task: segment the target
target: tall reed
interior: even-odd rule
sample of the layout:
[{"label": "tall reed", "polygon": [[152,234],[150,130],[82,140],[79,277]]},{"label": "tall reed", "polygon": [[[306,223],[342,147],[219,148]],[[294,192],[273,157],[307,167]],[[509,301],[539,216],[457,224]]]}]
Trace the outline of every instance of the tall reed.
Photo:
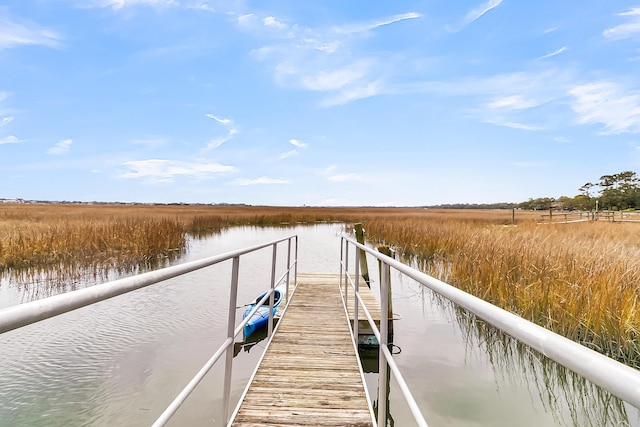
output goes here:
[{"label": "tall reed", "polygon": [[640,291],[640,227],[634,224],[591,223],[537,226],[534,222],[524,222],[515,227],[447,219],[422,221],[414,218],[406,221],[371,220],[365,224],[370,238],[394,245],[405,255],[417,259],[424,271],[468,292],[565,336],[634,366],[640,366],[639,332],[640,328],[640,307],[638,303]]}]

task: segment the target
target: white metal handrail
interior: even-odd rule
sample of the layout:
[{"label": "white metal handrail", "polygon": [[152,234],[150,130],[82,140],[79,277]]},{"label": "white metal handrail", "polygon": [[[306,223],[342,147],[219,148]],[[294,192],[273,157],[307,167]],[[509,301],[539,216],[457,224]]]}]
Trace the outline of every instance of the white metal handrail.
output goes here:
[{"label": "white metal handrail", "polygon": [[[344,236],[342,239],[347,248],[341,261],[341,272],[348,273],[348,247],[352,244],[356,249],[356,271],[358,270],[360,249],[373,256],[383,263],[380,294],[381,304],[381,319],[387,319],[388,290],[389,282],[384,265],[389,266],[427,287],[507,334],[590,381],[624,401],[640,409],[640,371],[619,362],[520,317],[406,265],[355,241]],[[383,343],[386,338],[386,331],[381,330],[380,352],[390,359],[390,354]],[[381,329],[386,328],[387,322],[381,322]],[[359,273],[355,278],[356,287],[359,280]],[[362,300],[358,296],[358,300],[362,305]],[[371,325],[375,331],[375,325]]]},{"label": "white metal handrail", "polygon": [[[235,322],[240,256],[272,246],[271,284],[270,289],[251,313],[255,313],[261,304],[270,301],[269,334],[271,334],[273,322],[272,316],[274,301],[274,289],[276,284],[286,279],[286,299],[287,303],[292,272],[294,284],[297,283],[298,235],[293,235],[288,237],[206,258],[181,264],[102,284],[14,306],[0,310],[0,334],[26,326],[31,324],[139,289],[225,261],[232,260],[232,268],[227,329],[227,338],[213,355],[178,395],[152,426],[164,426],[217,361],[226,351],[226,359],[224,385],[224,419],[228,421],[234,340],[249,320],[249,315],[236,327]],[[287,240],[287,267],[283,275],[276,280],[277,245]],[[293,262],[291,259],[292,241],[295,241]]]},{"label": "white metal handrail", "polygon": [[[343,236],[341,246],[341,284],[343,273],[346,279],[345,288],[345,294],[350,285],[354,291],[354,312],[353,333],[356,343],[358,338],[358,307],[362,307],[364,313],[379,344],[379,368],[378,407],[377,422],[378,426],[387,426],[387,383],[381,380],[383,373],[387,372],[388,367],[391,371],[417,425],[421,427],[428,427],[427,423],[388,348],[388,292],[389,281],[388,270],[383,267],[381,281],[380,330],[378,329],[372,316],[361,297],[359,290],[360,274],[360,260],[361,252],[355,248],[355,271],[353,279],[349,274],[348,265],[349,243],[355,243],[357,247],[362,247],[358,243]],[[342,250],[346,241],[346,249]],[[344,301],[347,302],[347,294]]]}]

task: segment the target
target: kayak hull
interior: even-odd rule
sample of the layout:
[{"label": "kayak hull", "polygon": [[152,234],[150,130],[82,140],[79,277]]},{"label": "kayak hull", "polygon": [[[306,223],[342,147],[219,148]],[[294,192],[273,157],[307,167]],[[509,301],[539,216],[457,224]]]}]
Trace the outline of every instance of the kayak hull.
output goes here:
[{"label": "kayak hull", "polygon": [[[269,312],[269,297],[264,304],[260,306],[256,312],[251,317],[245,326],[243,331],[245,338],[250,336],[256,331],[268,326]],[[272,315],[275,316],[281,303],[285,296],[285,285],[280,285],[274,289],[274,303]],[[243,314],[242,318],[245,319],[249,316],[250,312],[254,309],[259,301],[265,296],[267,292],[264,292],[255,299],[253,303],[248,306]]]}]

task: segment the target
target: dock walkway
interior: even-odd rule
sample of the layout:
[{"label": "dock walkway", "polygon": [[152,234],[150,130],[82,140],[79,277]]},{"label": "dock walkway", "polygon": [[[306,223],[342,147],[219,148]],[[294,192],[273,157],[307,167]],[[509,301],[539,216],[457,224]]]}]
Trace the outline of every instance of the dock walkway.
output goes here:
[{"label": "dock walkway", "polygon": [[288,307],[279,322],[277,331],[267,349],[233,422],[232,426],[262,426],[267,425],[290,426],[373,426],[372,413],[367,400],[362,374],[341,300],[338,275],[298,274],[298,283]]}]

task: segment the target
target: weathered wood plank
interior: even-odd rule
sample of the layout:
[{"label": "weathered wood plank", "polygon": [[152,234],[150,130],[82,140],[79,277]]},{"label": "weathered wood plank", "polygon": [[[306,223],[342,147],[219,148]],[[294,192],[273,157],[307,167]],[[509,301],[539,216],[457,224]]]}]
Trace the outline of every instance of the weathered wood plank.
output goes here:
[{"label": "weathered wood plank", "polygon": [[307,275],[301,274],[290,304],[279,322],[278,330],[268,347],[258,370],[233,422],[234,426],[348,426],[361,427],[373,425],[361,375],[340,296],[339,275]]}]

